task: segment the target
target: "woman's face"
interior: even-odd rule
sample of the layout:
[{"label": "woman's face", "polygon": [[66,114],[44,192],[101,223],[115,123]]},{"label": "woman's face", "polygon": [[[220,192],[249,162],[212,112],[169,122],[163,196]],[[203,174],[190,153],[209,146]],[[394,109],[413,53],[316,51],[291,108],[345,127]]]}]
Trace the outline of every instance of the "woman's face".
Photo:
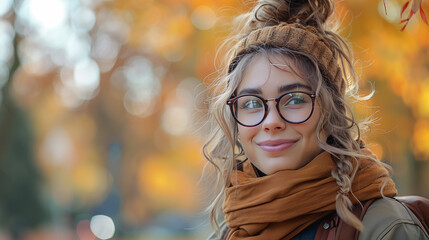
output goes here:
[{"label": "woman's face", "polygon": [[[322,151],[316,140],[316,130],[320,117],[320,109],[316,101],[312,115],[306,122],[298,124],[291,124],[282,119],[277,110],[275,105],[276,101],[268,101],[268,114],[261,124],[254,127],[245,127],[238,124],[239,140],[249,160],[260,170],[265,174],[269,175],[282,170],[292,170],[300,168],[309,162]],[[256,55],[244,72],[243,78],[236,91],[237,95],[241,95],[245,93],[251,93],[260,96],[265,99],[272,98],[278,98],[281,94],[292,91],[303,91],[309,93],[313,93],[309,84],[307,81],[297,76],[289,67],[292,63],[288,59],[274,55],[269,56],[270,60],[264,55]],[[293,70],[299,71],[298,67]]]}]

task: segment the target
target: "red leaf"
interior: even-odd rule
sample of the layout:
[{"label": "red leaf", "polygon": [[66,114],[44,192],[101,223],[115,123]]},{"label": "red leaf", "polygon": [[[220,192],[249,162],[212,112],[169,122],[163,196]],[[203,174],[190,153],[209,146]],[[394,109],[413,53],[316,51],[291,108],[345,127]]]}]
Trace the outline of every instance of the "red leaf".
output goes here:
[{"label": "red leaf", "polygon": [[404,19],[400,21],[400,25],[401,24],[405,22],[409,21],[409,19]]},{"label": "red leaf", "polygon": [[407,24],[405,24],[401,29],[401,31],[404,31],[405,27],[406,29]]},{"label": "red leaf", "polygon": [[386,16],[387,14],[387,9],[385,0],[383,0],[385,10]]},{"label": "red leaf", "polygon": [[408,18],[408,19],[412,19],[411,18],[414,14],[413,9],[412,11],[411,9],[410,14]]},{"label": "red leaf", "polygon": [[427,25],[429,25],[425,14],[421,6],[420,7],[420,15],[422,19],[426,24]]},{"label": "red leaf", "polygon": [[400,13],[401,19],[404,12],[408,6],[410,2],[411,1],[407,1],[404,5],[401,11],[401,15]]}]

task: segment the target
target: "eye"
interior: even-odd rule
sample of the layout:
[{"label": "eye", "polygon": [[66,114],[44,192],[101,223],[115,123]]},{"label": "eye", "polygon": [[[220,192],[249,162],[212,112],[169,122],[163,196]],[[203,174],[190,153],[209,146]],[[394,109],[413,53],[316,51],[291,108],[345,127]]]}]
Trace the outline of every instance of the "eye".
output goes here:
[{"label": "eye", "polygon": [[293,95],[295,96],[291,97],[287,103],[287,105],[291,105],[300,104],[307,103],[307,99],[304,96],[300,95]]},{"label": "eye", "polygon": [[282,98],[279,104],[282,108],[287,109],[297,109],[302,108],[308,105],[309,103],[311,106],[311,98],[307,94],[301,93],[297,92],[299,93],[290,93],[282,97]]},{"label": "eye", "polygon": [[253,96],[243,96],[237,99],[237,107],[242,110],[259,110],[264,108],[264,104],[260,98]]},{"label": "eye", "polygon": [[252,99],[250,100],[248,100],[243,103],[242,108],[245,109],[254,109],[263,108],[263,104],[259,101],[261,100]]}]

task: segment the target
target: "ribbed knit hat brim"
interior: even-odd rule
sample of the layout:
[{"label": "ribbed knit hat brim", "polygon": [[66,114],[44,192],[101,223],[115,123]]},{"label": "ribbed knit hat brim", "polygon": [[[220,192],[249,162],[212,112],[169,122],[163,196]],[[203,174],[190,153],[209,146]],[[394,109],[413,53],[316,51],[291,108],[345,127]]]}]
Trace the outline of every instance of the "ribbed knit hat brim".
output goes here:
[{"label": "ribbed knit hat brim", "polygon": [[341,94],[344,94],[345,85],[341,69],[336,58],[327,41],[323,36],[319,34],[315,28],[310,26],[304,26],[300,24],[292,24],[282,23],[278,25],[266,27],[255,30],[242,39],[235,45],[236,55],[231,64],[229,69],[230,73],[235,67],[241,55],[251,52],[255,46],[265,46],[282,47],[301,52],[312,56],[315,58],[322,73],[324,75],[337,86]]}]

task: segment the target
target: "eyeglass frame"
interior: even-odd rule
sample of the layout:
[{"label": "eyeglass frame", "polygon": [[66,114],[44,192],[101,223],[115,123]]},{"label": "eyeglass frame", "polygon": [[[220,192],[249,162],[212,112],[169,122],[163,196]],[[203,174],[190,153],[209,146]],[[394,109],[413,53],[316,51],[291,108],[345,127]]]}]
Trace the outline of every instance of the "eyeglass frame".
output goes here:
[{"label": "eyeglass frame", "polygon": [[[266,118],[268,114],[269,110],[267,102],[270,101],[276,101],[276,108],[278,113],[283,120],[289,123],[294,124],[298,124],[306,122],[312,115],[314,110],[314,104],[316,96],[315,94],[310,93],[302,91],[290,91],[292,92],[287,92],[281,95],[277,98],[271,98],[265,99],[257,95],[251,94],[245,94],[234,97],[232,97],[228,100],[226,104],[229,105],[231,113],[233,117],[236,121],[239,124],[245,127],[253,127],[257,126],[263,122]],[[309,115],[305,120],[298,122],[293,122],[286,119],[280,111],[279,108],[279,100],[286,95],[290,94],[293,93],[302,93],[307,95],[311,97],[312,102],[312,106],[311,111]],[[233,104],[236,101],[241,97],[245,97],[243,96],[250,96],[258,98],[263,101],[264,107],[264,115],[260,122],[256,124],[252,125],[247,125],[240,122],[237,118],[234,113]]]}]

